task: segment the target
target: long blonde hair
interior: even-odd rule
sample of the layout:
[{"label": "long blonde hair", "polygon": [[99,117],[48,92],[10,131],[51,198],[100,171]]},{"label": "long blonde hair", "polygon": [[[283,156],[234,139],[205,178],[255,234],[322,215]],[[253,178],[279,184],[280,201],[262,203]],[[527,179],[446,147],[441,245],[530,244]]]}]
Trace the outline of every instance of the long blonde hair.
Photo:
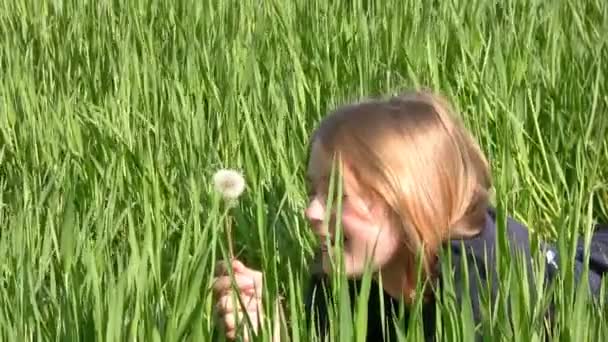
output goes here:
[{"label": "long blonde hair", "polygon": [[436,254],[441,244],[449,238],[466,238],[478,234],[483,227],[491,179],[488,163],[477,144],[453,111],[447,100],[441,96],[427,91],[414,91],[384,100],[372,100],[341,107],[326,117],[313,135],[313,141],[318,140],[324,148],[332,154],[337,154],[352,165],[354,174],[361,187],[385,202],[394,221],[398,225],[409,260],[404,260],[408,274],[408,283],[405,290],[406,298],[412,295],[416,284],[416,273],[415,260],[418,253],[422,256],[423,276],[429,279]]}]

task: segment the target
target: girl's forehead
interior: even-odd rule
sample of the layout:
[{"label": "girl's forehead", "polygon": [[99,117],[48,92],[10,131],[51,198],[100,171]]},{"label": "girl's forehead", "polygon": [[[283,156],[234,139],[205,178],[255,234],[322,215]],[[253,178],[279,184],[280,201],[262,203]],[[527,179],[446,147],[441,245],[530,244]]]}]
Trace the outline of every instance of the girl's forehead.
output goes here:
[{"label": "girl's forehead", "polygon": [[[331,176],[332,164],[332,158],[330,158],[330,154],[325,151],[319,143],[315,143],[312,148],[307,170],[307,179],[313,184],[328,184]],[[351,168],[352,166],[343,159],[341,165],[342,167],[342,175],[344,184],[349,186],[350,188],[357,187],[357,183]]]},{"label": "girl's forehead", "polygon": [[332,165],[332,159],[329,154],[318,141],[313,143],[312,147],[309,161],[308,166],[307,175],[310,181],[317,182],[324,181],[322,180],[328,181],[331,175]]},{"label": "girl's forehead", "polygon": [[313,180],[321,176],[327,172],[328,166],[328,155],[326,152],[318,142],[314,142],[312,146],[307,171],[307,175],[310,180]]}]

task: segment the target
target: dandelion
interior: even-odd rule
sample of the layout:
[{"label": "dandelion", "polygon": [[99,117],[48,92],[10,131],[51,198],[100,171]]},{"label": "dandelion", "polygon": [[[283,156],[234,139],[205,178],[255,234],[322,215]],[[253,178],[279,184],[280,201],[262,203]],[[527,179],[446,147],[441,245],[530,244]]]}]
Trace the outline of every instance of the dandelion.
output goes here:
[{"label": "dandelion", "polygon": [[[235,205],[237,200],[245,189],[245,180],[241,173],[235,170],[227,169],[221,169],[216,172],[213,177],[213,181],[216,191],[221,194],[223,198],[227,201],[227,209],[229,209]],[[231,232],[231,217],[228,215],[226,219],[226,231],[230,258],[232,259],[234,255]]]},{"label": "dandelion", "polygon": [[238,171],[226,169],[223,169],[216,172],[213,178],[214,184],[216,189],[225,199],[230,200],[235,200],[241,195],[245,188],[245,181],[242,175]]}]

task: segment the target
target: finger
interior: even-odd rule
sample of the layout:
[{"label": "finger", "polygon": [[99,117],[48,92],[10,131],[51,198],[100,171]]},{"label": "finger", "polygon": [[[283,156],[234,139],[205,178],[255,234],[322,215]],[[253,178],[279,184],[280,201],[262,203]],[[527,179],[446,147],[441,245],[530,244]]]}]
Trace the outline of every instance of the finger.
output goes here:
[{"label": "finger", "polygon": [[253,296],[241,296],[241,301],[239,302],[238,298],[234,296],[228,294],[221,297],[217,302],[215,306],[215,310],[218,315],[222,316],[236,312],[241,311],[255,312],[261,309],[261,301],[257,298]]},{"label": "finger", "polygon": [[231,269],[236,273],[241,272],[247,268],[240,260],[236,259],[231,259],[230,261],[222,260],[216,262],[215,269],[215,273],[214,271],[215,276],[226,275],[230,274],[229,273],[229,268],[233,268]]},{"label": "finger", "polygon": [[229,314],[224,317],[224,324],[226,332],[233,330],[238,332],[245,328],[249,326],[247,319],[249,317],[253,327],[257,329],[258,319],[257,313],[253,312],[247,313],[247,317],[245,316],[245,312],[238,312],[233,314]]},{"label": "finger", "polygon": [[215,266],[214,275],[217,276],[227,275],[229,274],[228,269],[229,263],[225,260],[221,260],[217,261]]},{"label": "finger", "polygon": [[254,269],[249,268],[243,264],[239,259],[233,259],[229,262],[222,260],[217,262],[215,267],[214,274],[216,276],[229,275],[229,266],[231,267],[234,273],[238,273],[246,275],[249,275],[257,277],[261,277],[261,272]]},{"label": "finger", "polygon": [[240,273],[248,269],[241,261],[237,259],[233,259],[231,263],[232,268],[235,273]]},{"label": "finger", "polygon": [[[221,295],[232,289],[232,278],[228,276],[222,276],[224,277],[219,277],[214,280],[213,290],[216,295]],[[234,274],[234,279],[236,287],[239,291],[244,291],[250,289],[255,289],[255,280],[248,276],[238,274]]]},{"label": "finger", "polygon": [[[230,330],[225,333],[227,340],[233,341],[237,339],[237,331],[235,330]],[[246,342],[250,342],[248,330],[246,330],[243,334],[241,341]]]},{"label": "finger", "polygon": [[[227,339],[233,341],[237,339],[237,330],[230,330],[225,333]],[[245,342],[249,342],[250,340],[250,335],[249,330],[250,329],[246,328],[245,329],[241,335],[242,336],[241,341]]]},{"label": "finger", "polygon": [[256,278],[260,278],[261,280],[262,274],[260,271],[248,267],[238,260],[234,260],[232,264],[233,269],[235,273],[238,273],[243,275],[247,275]]},{"label": "finger", "polygon": [[[245,326],[243,330],[242,337],[243,342],[249,342],[250,338],[250,328],[247,326]],[[255,329],[253,330],[257,332],[257,329],[253,328]]]},{"label": "finger", "polygon": [[254,282],[254,286],[250,287],[260,294],[262,290],[263,280],[263,276],[262,272],[247,267],[242,264],[236,264],[235,270],[235,274],[237,274],[250,277]]}]

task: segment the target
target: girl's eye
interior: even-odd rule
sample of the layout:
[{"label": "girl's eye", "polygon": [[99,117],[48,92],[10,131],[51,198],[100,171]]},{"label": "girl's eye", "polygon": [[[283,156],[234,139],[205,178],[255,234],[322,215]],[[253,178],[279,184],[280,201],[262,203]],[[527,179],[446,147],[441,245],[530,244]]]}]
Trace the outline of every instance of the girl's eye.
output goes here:
[{"label": "girl's eye", "polygon": [[307,189],[307,195],[309,199],[313,199],[311,198],[315,197],[316,194],[314,190],[309,189],[308,191]]},{"label": "girl's eye", "polygon": [[308,184],[306,186],[306,193],[309,199],[312,199],[316,194],[315,188]]},{"label": "girl's eye", "polygon": [[[324,201],[326,200],[327,196],[327,195],[326,191],[317,191],[317,189],[309,182],[307,182],[306,187],[306,193],[309,200],[312,200],[314,197],[318,197],[319,200]],[[349,196],[346,192],[342,192],[342,200],[349,198]]]}]

